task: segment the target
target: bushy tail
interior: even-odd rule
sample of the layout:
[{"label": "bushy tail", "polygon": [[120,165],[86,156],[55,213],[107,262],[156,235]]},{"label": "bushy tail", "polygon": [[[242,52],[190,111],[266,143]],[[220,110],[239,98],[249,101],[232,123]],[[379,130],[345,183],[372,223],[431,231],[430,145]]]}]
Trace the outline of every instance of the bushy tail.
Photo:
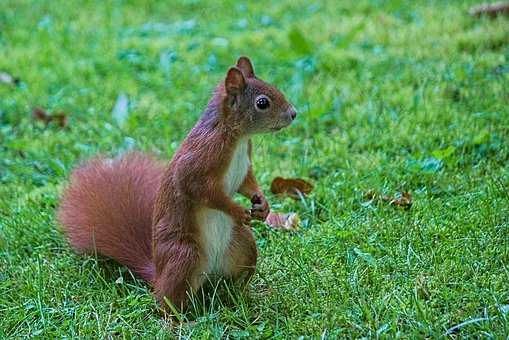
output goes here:
[{"label": "bushy tail", "polygon": [[70,178],[70,182],[64,193],[58,214],[58,219],[63,228],[70,243],[79,253],[98,253],[112,258],[129,268],[145,280],[152,282],[154,275],[154,266],[151,259],[151,223],[151,218],[157,192],[164,169],[163,164],[138,152],[133,152],[116,159],[97,158],[89,161],[82,166],[74,170]]}]

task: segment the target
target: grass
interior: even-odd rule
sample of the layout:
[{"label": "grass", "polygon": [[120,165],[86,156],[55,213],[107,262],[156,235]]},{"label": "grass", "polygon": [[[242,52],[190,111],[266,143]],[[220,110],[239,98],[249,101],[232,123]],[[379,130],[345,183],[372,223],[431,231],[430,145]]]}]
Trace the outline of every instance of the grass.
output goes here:
[{"label": "grass", "polygon": [[[272,3],[193,1],[51,1],[3,0],[0,15],[0,69],[21,78],[18,87],[0,83],[0,337],[174,337],[314,337],[509,337],[509,19],[473,19],[466,12],[475,1],[326,1],[318,3],[285,0]],[[275,176],[296,176],[313,180],[315,191],[301,203],[268,195],[274,211],[297,211],[303,220],[300,231],[293,233],[276,232],[261,224],[254,225],[261,257],[256,276],[245,291],[221,282],[211,302],[203,303],[198,295],[190,311],[173,322],[161,318],[148,286],[108,259],[75,256],[60,232],[53,213],[69,173],[77,163],[98,153],[115,154],[133,148],[154,152],[168,160],[205,105],[213,88],[240,54],[250,55],[260,76],[281,88],[297,107],[300,115],[293,126],[278,134],[255,137],[255,171],[266,192]],[[390,195],[409,190],[414,205],[408,210],[365,199],[368,191]],[[68,128],[34,121],[30,112],[34,106],[68,114]],[[112,108],[121,93],[129,99],[129,117],[120,125],[111,117]]]}]

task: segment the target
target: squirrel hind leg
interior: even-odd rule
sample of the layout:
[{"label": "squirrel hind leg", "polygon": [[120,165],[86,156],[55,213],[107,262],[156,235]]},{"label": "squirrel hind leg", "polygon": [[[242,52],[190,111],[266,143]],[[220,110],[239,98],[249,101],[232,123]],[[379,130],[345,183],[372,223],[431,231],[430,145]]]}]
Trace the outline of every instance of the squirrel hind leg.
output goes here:
[{"label": "squirrel hind leg", "polygon": [[250,229],[243,227],[234,227],[230,244],[228,251],[229,265],[228,263],[226,276],[242,282],[247,283],[255,273],[258,253],[254,236]]},{"label": "squirrel hind leg", "polygon": [[154,260],[156,268],[156,273],[154,283],[154,292],[156,297],[163,309],[168,310],[168,304],[166,299],[178,309],[183,310],[187,307],[189,297],[200,289],[205,281],[204,268],[205,266],[200,255],[200,250],[196,244],[180,241],[171,241],[164,244],[159,243],[156,248]]}]

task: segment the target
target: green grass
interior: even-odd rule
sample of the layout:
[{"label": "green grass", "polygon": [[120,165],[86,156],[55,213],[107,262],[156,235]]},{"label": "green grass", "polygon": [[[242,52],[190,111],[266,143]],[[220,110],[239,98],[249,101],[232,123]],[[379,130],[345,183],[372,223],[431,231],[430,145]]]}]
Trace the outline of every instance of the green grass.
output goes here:
[{"label": "green grass", "polygon": [[[307,1],[282,0],[272,4],[204,1],[53,1],[3,0],[0,13],[0,68],[22,79],[18,87],[0,83],[0,337],[124,336],[261,337],[438,337],[442,336],[505,337],[509,335],[509,25],[508,18],[476,20],[467,15],[468,8],[477,1],[325,1],[311,6]],[[256,276],[244,292],[222,282],[216,295],[205,304],[197,296],[195,307],[174,322],[161,318],[149,287],[112,261],[75,255],[60,233],[54,214],[66,179],[76,163],[99,153],[116,154],[130,148],[152,151],[168,160],[200,114],[216,84],[240,54],[250,55],[260,77],[276,84],[292,100],[300,114],[293,126],[278,134],[255,137],[254,169],[267,194],[272,177],[295,176],[312,179],[316,190],[301,203],[268,195],[274,210],[299,212],[303,222],[299,233],[280,233],[258,223],[254,227],[261,256]],[[408,210],[366,200],[363,195],[370,190],[383,194],[411,191],[414,205]],[[64,129],[32,120],[30,111],[36,106],[69,114],[69,126]],[[129,118],[119,127],[110,114],[117,97],[123,92],[129,97]],[[464,322],[468,322],[449,334],[447,330]]]}]

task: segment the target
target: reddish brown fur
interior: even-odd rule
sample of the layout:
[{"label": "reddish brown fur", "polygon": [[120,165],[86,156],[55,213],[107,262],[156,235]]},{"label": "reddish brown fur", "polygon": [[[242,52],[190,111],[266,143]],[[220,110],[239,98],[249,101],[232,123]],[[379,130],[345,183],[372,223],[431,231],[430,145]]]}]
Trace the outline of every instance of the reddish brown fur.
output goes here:
[{"label": "reddish brown fur", "polygon": [[140,153],[130,153],[119,159],[107,159],[99,157],[88,162],[73,172],[59,209],[58,218],[72,246],[81,253],[98,253],[115,259],[128,267],[150,283],[154,277],[154,266],[151,260],[151,217],[157,192],[164,167],[161,163]]},{"label": "reddish brown fur", "polygon": [[[136,153],[110,163],[102,159],[93,160],[74,172],[60,208],[59,218],[71,244],[79,251],[97,252],[114,258],[153,284],[156,297],[164,307],[165,297],[178,306],[183,307],[189,293],[199,288],[203,282],[208,260],[204,251],[206,247],[199,227],[197,217],[198,212],[205,207],[221,211],[230,216],[234,222],[228,250],[225,254],[229,272],[223,274],[236,279],[246,273],[248,278],[254,273],[257,256],[256,244],[252,232],[248,227],[251,217],[264,220],[269,211],[269,206],[256,181],[253,171],[250,167],[238,191],[254,202],[251,212],[238,204],[224,191],[224,177],[240,139],[248,137],[253,133],[272,131],[288,125],[295,116],[295,112],[282,94],[273,87],[256,78],[250,60],[242,56],[235,67],[229,70],[225,82],[218,86],[202,117],[186,138],[166,169],[156,162]],[[271,110],[261,113],[253,109],[255,98],[261,94],[269,94],[272,104]],[[249,141],[249,158],[251,153],[251,142]]]},{"label": "reddish brown fur", "polygon": [[[246,214],[245,209],[233,201],[224,191],[222,185],[222,179],[230,160],[239,135],[230,125],[216,120],[216,116],[210,117],[205,116],[193,129],[175,155],[163,178],[161,189],[159,193],[154,216],[154,255],[156,270],[155,295],[161,300],[163,296],[172,297],[172,301],[178,304],[182,303],[189,284],[194,289],[198,288],[201,280],[192,278],[204,271],[203,250],[196,219],[196,214],[199,206],[205,206],[222,211],[234,217],[241,225],[245,224]],[[184,268],[194,268],[194,270],[178,277],[163,274],[180,271]],[[217,112],[217,100],[213,100],[209,105],[210,112]],[[179,255],[176,259],[174,249],[179,249]],[[221,94],[216,94],[215,99],[220,98]]]}]

